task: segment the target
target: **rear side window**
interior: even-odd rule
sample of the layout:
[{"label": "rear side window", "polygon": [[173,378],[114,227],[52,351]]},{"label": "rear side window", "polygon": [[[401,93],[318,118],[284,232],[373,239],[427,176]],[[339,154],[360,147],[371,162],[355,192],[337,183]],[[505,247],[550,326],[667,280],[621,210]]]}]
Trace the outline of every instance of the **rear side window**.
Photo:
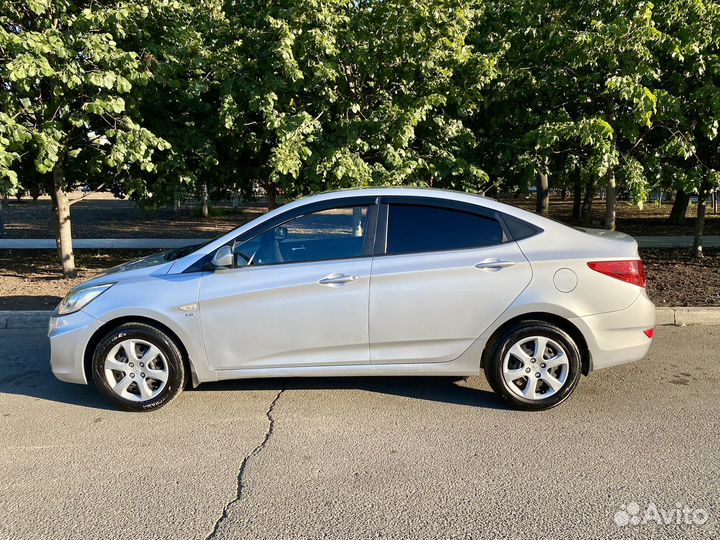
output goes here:
[{"label": "rear side window", "polygon": [[400,254],[467,249],[500,244],[503,238],[502,229],[496,220],[478,215],[456,210],[428,206],[391,204],[389,210],[387,240],[387,254]]},{"label": "rear side window", "polygon": [[503,213],[503,219],[514,241],[521,240],[542,232],[542,229],[536,226],[509,215]]}]

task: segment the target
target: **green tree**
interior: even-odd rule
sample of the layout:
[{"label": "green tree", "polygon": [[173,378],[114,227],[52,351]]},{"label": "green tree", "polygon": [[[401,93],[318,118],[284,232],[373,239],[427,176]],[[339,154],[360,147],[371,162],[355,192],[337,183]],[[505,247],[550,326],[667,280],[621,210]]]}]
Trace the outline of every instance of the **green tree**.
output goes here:
[{"label": "green tree", "polygon": [[251,181],[240,169],[247,156],[248,145],[233,128],[232,119],[235,108],[229,88],[235,79],[242,80],[246,63],[245,51],[235,46],[239,38],[231,32],[224,2],[191,0],[169,1],[146,2],[142,11],[135,11],[120,45],[127,50],[141,51],[153,76],[136,94],[136,109],[146,127],[169,143],[172,147],[156,162],[157,168],[144,176],[145,190],[134,193],[143,203],[157,205],[171,202],[184,194],[203,198],[205,193],[251,193]]},{"label": "green tree", "polygon": [[[646,199],[646,181],[633,156],[636,143],[651,126],[657,100],[651,89],[656,76],[651,46],[661,37],[652,22],[652,4],[647,2],[621,1],[559,2],[555,0],[506,2],[502,0],[490,4],[473,40],[481,50],[505,50],[500,67],[502,73],[489,89],[482,123],[476,130],[485,134],[484,146],[490,169],[511,185],[526,184],[538,178],[538,194],[547,194],[548,177],[558,185],[575,185],[576,202],[580,201],[579,179],[585,179],[585,202],[588,207],[598,185],[608,190],[606,227],[614,228],[616,182],[621,179],[637,203]],[[538,202],[538,209],[547,212],[546,200]]]},{"label": "green tree", "polygon": [[446,0],[383,1],[303,0],[299,1],[245,2],[227,14],[230,39],[218,54],[218,72],[222,82],[221,107],[222,121],[242,158],[241,175],[258,180],[273,202],[276,191],[292,195],[331,188],[408,184],[479,190],[488,179],[481,167],[476,138],[463,121],[471,106],[476,109],[480,91],[495,74],[493,57],[478,54],[465,40],[481,11],[481,3]]},{"label": "green tree", "polygon": [[658,111],[656,127],[651,136],[646,139],[647,153],[652,155],[653,170],[665,187],[677,189],[679,194],[697,193],[698,201],[693,254],[701,258],[707,196],[720,187],[720,138],[718,132],[720,125],[720,4],[706,0],[666,0],[657,3],[655,20],[663,38],[656,48],[660,66],[658,85]]},{"label": "green tree", "polygon": [[[145,60],[136,53],[118,48],[116,38],[122,35],[133,6],[106,2],[79,2],[33,0],[25,2],[0,1],[0,84],[4,90],[0,96],[0,176],[8,187],[22,184],[22,175],[17,175],[21,153],[30,153],[35,170],[43,176],[47,191],[52,198],[58,248],[64,275],[72,277],[75,273],[69,205],[65,191],[79,182],[104,183],[106,175],[116,182],[131,182],[141,174],[155,169],[152,160],[155,150],[167,149],[169,145],[140,125],[133,117],[134,86],[146,84],[152,73],[146,69]],[[143,189],[137,182],[128,191]]]}]

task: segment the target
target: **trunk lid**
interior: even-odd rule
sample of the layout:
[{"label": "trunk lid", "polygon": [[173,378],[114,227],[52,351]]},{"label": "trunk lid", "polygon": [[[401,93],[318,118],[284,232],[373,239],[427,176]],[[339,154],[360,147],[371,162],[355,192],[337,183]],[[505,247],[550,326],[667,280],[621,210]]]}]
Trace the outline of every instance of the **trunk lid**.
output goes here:
[{"label": "trunk lid", "polygon": [[621,232],[602,229],[579,227],[575,227],[575,229],[592,236],[606,239],[619,241],[627,243],[636,243],[635,239],[629,235]]},{"label": "trunk lid", "polygon": [[581,227],[574,227],[582,236],[581,243],[588,249],[590,253],[597,250],[595,257],[600,257],[606,260],[613,259],[633,259],[640,258],[639,254],[637,241],[630,235],[620,232],[600,229]]}]

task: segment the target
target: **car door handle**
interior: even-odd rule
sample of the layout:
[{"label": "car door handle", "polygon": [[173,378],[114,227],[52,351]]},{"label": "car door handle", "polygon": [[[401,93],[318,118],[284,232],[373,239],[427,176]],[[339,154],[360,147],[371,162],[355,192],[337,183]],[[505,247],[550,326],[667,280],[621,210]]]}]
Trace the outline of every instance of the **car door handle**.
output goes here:
[{"label": "car door handle", "polygon": [[337,286],[357,280],[358,276],[342,274],[340,273],[334,273],[329,275],[324,278],[320,279],[318,283],[324,285]]},{"label": "car door handle", "polygon": [[492,259],[490,260],[486,260],[476,264],[475,267],[479,269],[497,270],[511,266],[516,262],[504,260]]},{"label": "car door handle", "polygon": [[303,245],[296,247],[292,247],[291,250],[294,251],[304,250],[306,249],[304,245]]}]

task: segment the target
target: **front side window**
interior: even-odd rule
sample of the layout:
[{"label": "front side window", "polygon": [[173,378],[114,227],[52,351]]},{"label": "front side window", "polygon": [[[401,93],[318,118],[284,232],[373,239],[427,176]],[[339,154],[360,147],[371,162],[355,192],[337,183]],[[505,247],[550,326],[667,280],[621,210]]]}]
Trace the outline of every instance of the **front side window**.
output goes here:
[{"label": "front side window", "polygon": [[387,254],[402,254],[475,248],[500,244],[503,238],[502,229],[496,220],[467,212],[444,208],[428,206],[391,204],[389,208],[387,240]]},{"label": "front side window", "polygon": [[292,219],[257,236],[252,239],[235,245],[234,252],[236,266],[263,265],[297,262],[317,261],[358,257],[363,255],[366,236],[368,211],[367,205],[318,211]]}]

